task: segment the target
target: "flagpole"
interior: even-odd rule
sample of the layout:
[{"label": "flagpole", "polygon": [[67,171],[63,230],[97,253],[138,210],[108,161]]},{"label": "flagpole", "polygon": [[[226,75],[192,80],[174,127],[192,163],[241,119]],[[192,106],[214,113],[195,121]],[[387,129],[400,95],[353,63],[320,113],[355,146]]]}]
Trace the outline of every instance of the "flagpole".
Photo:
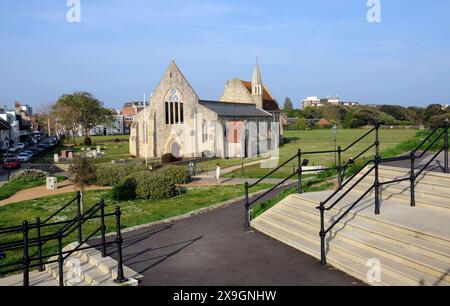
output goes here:
[{"label": "flagpole", "polygon": [[147,114],[148,116],[147,110],[146,95],[144,92],[144,124],[145,128],[144,132],[145,142],[145,164],[147,168],[148,166],[148,121]]}]

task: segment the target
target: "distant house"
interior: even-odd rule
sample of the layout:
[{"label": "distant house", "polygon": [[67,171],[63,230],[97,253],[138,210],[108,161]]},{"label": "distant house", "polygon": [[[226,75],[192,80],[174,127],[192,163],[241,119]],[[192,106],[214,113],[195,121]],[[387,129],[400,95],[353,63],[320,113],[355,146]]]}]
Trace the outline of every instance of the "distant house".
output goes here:
[{"label": "distant house", "polygon": [[132,126],[136,116],[138,113],[144,110],[147,105],[147,107],[149,106],[149,102],[128,102],[130,103],[125,103],[122,109],[121,113],[124,117],[124,134],[130,134],[131,126]]},{"label": "distant house", "polygon": [[11,127],[9,123],[1,118],[0,119],[0,151],[3,151],[8,149],[9,145],[10,133]]}]

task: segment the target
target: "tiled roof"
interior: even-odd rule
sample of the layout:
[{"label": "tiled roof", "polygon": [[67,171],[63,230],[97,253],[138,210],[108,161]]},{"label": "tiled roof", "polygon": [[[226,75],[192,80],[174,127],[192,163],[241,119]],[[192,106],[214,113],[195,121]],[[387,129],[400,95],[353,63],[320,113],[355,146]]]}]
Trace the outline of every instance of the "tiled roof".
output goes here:
[{"label": "tiled roof", "polygon": [[222,117],[271,117],[271,114],[263,110],[256,108],[256,104],[233,103],[229,102],[209,101],[204,100],[200,100],[199,103],[217,114]]},{"label": "tiled roof", "polygon": [[[263,106],[264,110],[273,111],[277,111],[281,109],[276,101],[264,85],[263,86]],[[249,92],[251,95],[252,91],[252,82],[246,81],[241,80],[241,81],[244,86]]]}]

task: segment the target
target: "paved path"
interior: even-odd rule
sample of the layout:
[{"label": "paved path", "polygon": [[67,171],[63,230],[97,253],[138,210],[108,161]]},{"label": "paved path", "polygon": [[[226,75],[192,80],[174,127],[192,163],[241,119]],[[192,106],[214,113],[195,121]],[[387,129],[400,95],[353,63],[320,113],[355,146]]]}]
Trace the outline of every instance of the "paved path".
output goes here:
[{"label": "paved path", "polygon": [[[172,286],[285,286],[309,285],[362,285],[361,282],[339,271],[328,268],[322,268],[317,260],[258,232],[247,232],[244,226],[244,211],[242,201],[231,206],[163,226],[157,226],[124,234],[124,260],[126,265],[144,276],[141,285]],[[108,249],[108,255],[116,257],[115,249],[112,247]],[[274,193],[269,196],[274,197]]]},{"label": "paved path", "polygon": [[[23,201],[31,200],[49,196],[68,193],[72,192],[76,192],[76,187],[69,181],[64,181],[60,183],[59,182],[57,190],[46,190],[46,186],[41,186],[28,189],[20,191],[9,198],[4,200],[0,201],[0,207],[6,205]],[[107,190],[111,189],[111,187],[90,186],[85,190]]]},{"label": "paved path", "polygon": [[[441,153],[427,168],[428,171],[437,172],[443,172],[444,166],[444,157],[445,157],[444,153]],[[431,152],[427,152],[429,153],[424,154],[423,158],[419,159],[416,160],[416,169],[422,169],[422,167],[426,165],[437,152],[435,153]],[[400,161],[385,163],[384,165],[388,166],[404,168],[410,169],[411,165],[411,163],[408,159],[404,161]],[[418,152],[417,155],[418,155],[422,153]]]}]

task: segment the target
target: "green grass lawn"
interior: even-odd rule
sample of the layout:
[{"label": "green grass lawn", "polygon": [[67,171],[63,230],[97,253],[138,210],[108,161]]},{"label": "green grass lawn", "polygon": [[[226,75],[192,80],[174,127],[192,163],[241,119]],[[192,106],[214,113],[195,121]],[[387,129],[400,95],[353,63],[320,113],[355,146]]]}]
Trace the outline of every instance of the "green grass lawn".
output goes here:
[{"label": "green grass lawn", "polygon": [[[24,180],[12,181],[5,184],[0,187],[0,200],[3,200],[9,198],[18,192],[24,190],[31,188],[40,186],[44,186],[46,183],[46,179],[35,180],[33,179],[26,179]],[[67,179],[66,178],[62,176],[61,176],[57,178],[59,182],[60,181]]]},{"label": "green grass lawn", "polygon": [[[297,154],[299,147],[304,152],[330,150],[335,150],[334,138],[331,130],[312,130],[308,131],[286,131],[285,133],[288,143],[280,148],[280,164],[281,164]],[[416,135],[417,131],[413,130],[394,130],[380,129],[380,148],[381,152],[385,151],[394,147],[408,139],[412,138]],[[339,129],[337,135],[337,139],[336,144],[344,149],[364,134],[370,130],[362,129]],[[332,166],[335,161],[335,154],[323,154],[319,155],[305,155],[304,158],[309,160],[309,166]],[[347,161],[362,151],[375,141],[375,133],[374,133],[343,154],[343,162]],[[260,164],[244,168],[244,177],[255,178],[263,177],[273,169],[262,168]],[[276,172],[272,177],[275,178],[284,178],[291,174],[297,166],[296,160]],[[225,177],[242,177],[242,171],[239,170],[232,173],[225,175]],[[374,148],[363,157],[367,158],[374,155]]]},{"label": "green grass lawn", "polygon": [[[85,193],[85,209],[89,208],[104,198],[107,205],[106,213],[114,212],[115,206],[120,206],[122,210],[122,227],[126,228],[161,220],[185,214],[196,210],[243,196],[244,191],[241,185],[235,186],[220,186],[197,188],[189,188],[185,194],[169,199],[158,201],[147,200],[124,202],[116,202],[111,199],[111,191],[90,191]],[[74,198],[75,194],[65,194],[11,204],[0,208],[0,228],[16,226],[21,225],[23,219],[33,223],[37,215],[43,219],[59,209],[63,205]],[[76,214],[76,205],[72,205],[52,222],[71,220]],[[21,250],[6,252],[8,259],[0,261],[0,265],[15,261],[21,257]],[[99,220],[93,220],[86,223],[83,229],[84,235],[88,235],[99,226]],[[22,234],[0,235],[0,243],[22,239]],[[44,253],[48,254],[57,251],[55,240],[45,245]],[[115,218],[107,218],[107,231],[112,233],[115,229]],[[64,246],[76,240],[76,232],[64,240]],[[54,234],[61,226],[45,229],[42,234]],[[251,192],[267,189],[270,185],[262,185],[252,189]],[[36,233],[34,229],[30,233],[30,237],[35,237]],[[29,254],[33,254],[37,251],[33,247]]]},{"label": "green grass lawn", "polygon": [[[119,135],[117,136],[97,136],[91,137],[92,141],[90,148],[95,149],[99,144],[102,148],[102,150],[105,154],[105,156],[94,160],[95,163],[108,163],[113,160],[126,159],[130,159],[129,152],[129,135]],[[56,149],[40,158],[35,162],[38,164],[54,164],[54,160],[53,158],[54,154],[60,155],[61,151],[65,149],[63,146],[58,146]],[[77,136],[76,141],[77,145],[75,146],[67,145],[74,149],[76,153],[82,153],[81,148],[86,148],[87,146],[82,145],[83,141],[83,138]],[[120,142],[116,142],[117,139]]]}]

